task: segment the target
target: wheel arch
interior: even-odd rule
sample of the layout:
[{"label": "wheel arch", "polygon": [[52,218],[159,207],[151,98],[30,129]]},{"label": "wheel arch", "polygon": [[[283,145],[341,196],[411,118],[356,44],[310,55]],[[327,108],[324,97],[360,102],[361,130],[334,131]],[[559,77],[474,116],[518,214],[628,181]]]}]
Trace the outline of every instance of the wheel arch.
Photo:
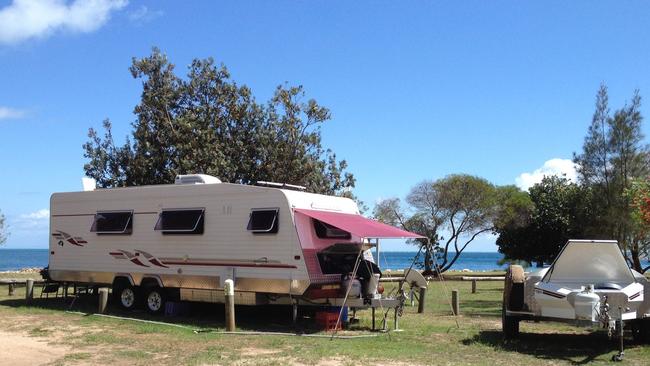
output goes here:
[{"label": "wheel arch", "polygon": [[131,275],[127,274],[116,274],[114,277],[112,284],[112,288],[116,288],[116,286],[127,284],[131,286],[135,287],[135,283]]},{"label": "wheel arch", "polygon": [[163,283],[159,277],[160,276],[152,275],[144,275],[142,279],[140,285],[142,287],[147,287],[156,286],[161,288],[165,288],[164,287]]}]

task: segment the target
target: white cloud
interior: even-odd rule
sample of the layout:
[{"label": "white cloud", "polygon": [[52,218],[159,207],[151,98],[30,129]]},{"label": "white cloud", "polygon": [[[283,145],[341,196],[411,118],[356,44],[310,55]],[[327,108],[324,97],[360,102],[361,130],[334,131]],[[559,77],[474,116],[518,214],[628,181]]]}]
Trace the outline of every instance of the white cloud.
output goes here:
[{"label": "white cloud", "polygon": [[0,106],[0,120],[5,119],[17,119],[21,118],[25,116],[25,112],[24,111],[12,108]]},{"label": "white cloud", "polygon": [[540,182],[546,176],[563,176],[573,182],[577,182],[577,165],[572,160],[568,159],[555,158],[545,162],[542,167],[537,169],[530,173],[526,172],[519,175],[515,180],[516,185],[521,189],[526,191],[535,184]]},{"label": "white cloud", "polygon": [[149,22],[163,15],[163,10],[150,10],[146,5],[141,5],[140,7],[132,11],[128,15],[128,17],[131,22],[138,23],[142,24],[143,23]]},{"label": "white cloud", "polygon": [[14,230],[20,231],[24,231],[38,229],[46,229],[49,223],[49,217],[50,211],[44,208],[33,212],[19,215],[13,222],[13,226]]},{"label": "white cloud", "polygon": [[64,0],[13,0],[12,3],[0,9],[0,43],[11,44],[18,43],[33,38],[41,38],[46,37],[57,31],[64,31],[88,33],[96,30],[104,25],[110,17],[111,12],[119,10],[127,5],[127,0],[76,0],[70,3]]}]

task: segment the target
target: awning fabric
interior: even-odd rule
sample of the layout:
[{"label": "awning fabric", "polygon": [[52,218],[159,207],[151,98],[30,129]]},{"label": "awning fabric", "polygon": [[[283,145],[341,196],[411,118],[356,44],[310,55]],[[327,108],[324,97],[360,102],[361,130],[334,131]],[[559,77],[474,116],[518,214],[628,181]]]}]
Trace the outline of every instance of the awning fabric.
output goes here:
[{"label": "awning fabric", "polygon": [[391,238],[395,239],[404,238],[424,238],[423,236],[369,219],[357,214],[351,214],[336,212],[322,211],[306,209],[294,209],[294,212],[300,213],[328,224],[362,238]]}]

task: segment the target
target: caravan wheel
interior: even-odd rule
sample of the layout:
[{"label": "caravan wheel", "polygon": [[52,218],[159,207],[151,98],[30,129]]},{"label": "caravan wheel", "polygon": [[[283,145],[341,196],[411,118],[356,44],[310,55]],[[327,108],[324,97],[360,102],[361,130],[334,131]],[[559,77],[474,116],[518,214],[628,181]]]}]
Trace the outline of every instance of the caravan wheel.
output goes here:
[{"label": "caravan wheel", "polygon": [[158,314],[164,311],[166,297],[163,289],[159,287],[151,287],[146,290],[144,301],[147,311],[153,314]]},{"label": "caravan wheel", "polygon": [[127,285],[122,285],[124,286],[114,287],[114,298],[120,307],[126,310],[131,310],[135,308],[137,303],[137,295],[136,290],[133,286]]}]

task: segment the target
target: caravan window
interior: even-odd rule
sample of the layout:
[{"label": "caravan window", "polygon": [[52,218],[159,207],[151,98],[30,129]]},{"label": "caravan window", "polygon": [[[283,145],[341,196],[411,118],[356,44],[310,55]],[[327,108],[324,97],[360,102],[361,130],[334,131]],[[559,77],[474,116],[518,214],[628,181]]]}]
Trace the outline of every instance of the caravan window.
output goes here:
[{"label": "caravan window", "polygon": [[317,237],[323,239],[350,239],[351,237],[350,233],[333,226],[321,221],[314,219],[314,227]]},{"label": "caravan window", "polygon": [[190,209],[166,209],[161,212],[155,227],[155,230],[162,231],[163,234],[203,234],[204,228],[204,213],[205,209],[201,208],[194,208]]},{"label": "caravan window", "polygon": [[250,214],[249,221],[246,229],[255,233],[278,233],[278,217],[279,209],[275,208],[273,209],[253,209]]},{"label": "caravan window", "polygon": [[133,211],[98,211],[95,215],[90,231],[99,234],[131,234],[133,223]]}]

